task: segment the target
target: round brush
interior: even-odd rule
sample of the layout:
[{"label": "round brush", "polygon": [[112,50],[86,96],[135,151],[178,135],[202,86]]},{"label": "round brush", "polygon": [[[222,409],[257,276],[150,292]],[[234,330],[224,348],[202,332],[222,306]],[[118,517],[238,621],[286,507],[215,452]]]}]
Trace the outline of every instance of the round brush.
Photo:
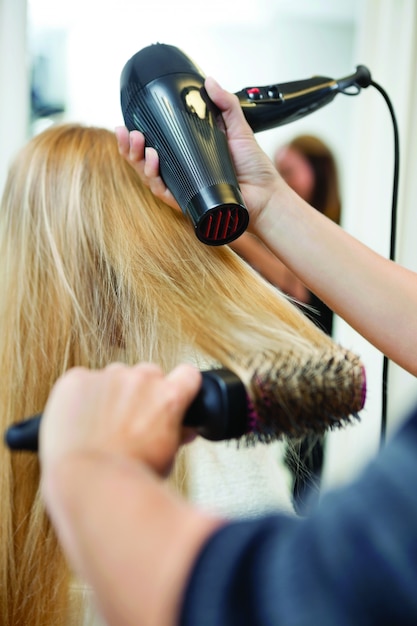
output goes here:
[{"label": "round brush", "polygon": [[[184,425],[195,428],[201,436],[212,441],[243,438],[249,443],[274,441],[284,436],[299,437],[312,433],[321,434],[330,429],[343,426],[357,417],[365,402],[366,390],[365,370],[359,358],[351,352],[336,346],[323,351],[316,350],[307,358],[296,353],[278,355],[273,351],[261,354],[249,362],[250,380],[244,383],[235,373],[227,369],[216,369],[202,372],[202,387],[185,415]],[[5,432],[5,443],[12,450],[37,451],[41,413],[13,425]]]},{"label": "round brush", "polygon": [[310,434],[321,434],[330,429],[343,426],[358,418],[358,413],[364,406],[366,394],[366,380],[365,369],[358,356],[337,346],[332,349],[318,350],[307,358],[294,352],[280,358],[273,352],[264,353],[251,360],[249,368],[253,373],[247,386],[251,409],[249,415],[246,437],[248,441],[262,441],[267,442],[285,436],[298,438]]}]

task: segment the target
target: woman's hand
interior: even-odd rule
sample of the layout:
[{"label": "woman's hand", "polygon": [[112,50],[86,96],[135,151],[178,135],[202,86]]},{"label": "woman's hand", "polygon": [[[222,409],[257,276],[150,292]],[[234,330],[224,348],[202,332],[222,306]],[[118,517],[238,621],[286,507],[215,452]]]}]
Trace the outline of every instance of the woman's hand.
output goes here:
[{"label": "woman's hand", "polygon": [[201,386],[201,373],[190,365],[180,365],[166,376],[158,366],[151,364],[142,364],[132,367],[117,363],[111,365],[100,371],[75,368],[66,373],[55,385],[46,406],[41,424],[40,439],[41,462],[44,466],[67,455],[80,452],[116,455],[135,459],[146,465],[159,475],[164,476],[169,472],[179,445],[189,439],[192,431],[182,427],[183,416]]},{"label": "woman's hand", "polygon": [[251,217],[251,222],[255,221],[269,201],[276,189],[282,187],[287,188],[286,184],[281,178],[272,162],[258,144],[252,131],[245,118],[237,97],[223,89],[219,85],[212,77],[208,77],[205,82],[205,88],[210,98],[218,107],[221,111],[226,128],[229,148],[236,172],[240,188]]},{"label": "woman's hand", "polygon": [[[286,185],[277,172],[272,162],[261,149],[256,141],[253,133],[245,119],[238,100],[236,96],[222,89],[214,79],[209,77],[205,82],[205,87],[209,96],[222,112],[227,132],[229,148],[241,190],[252,220],[255,221],[277,187]],[[154,195],[172,207],[179,208],[177,203],[160,176],[158,155],[155,149],[146,147],[144,136],[138,131],[129,131],[124,127],[117,127],[116,132],[120,153],[134,168],[144,183],[150,188]]]},{"label": "woman's hand", "polygon": [[160,199],[173,208],[180,210],[180,208],[172,194],[165,184],[159,173],[159,158],[155,149],[150,147],[145,147],[145,139],[142,133],[136,130],[129,132],[126,127],[117,127],[115,131],[118,142],[119,150],[120,154],[130,163],[138,174],[145,185],[150,188],[153,194]]},{"label": "woman's hand", "polygon": [[208,538],[223,522],[195,509],[174,494],[160,477],[166,475],[179,445],[186,433],[181,425],[185,411],[201,386],[201,373],[189,365],[180,365],[166,376],[156,365],[143,364],[133,367],[115,364],[100,371],[75,368],[63,376],[54,387],[42,418],[40,435],[41,481],[42,495],[48,514],[67,559],[74,573],[94,591],[96,606],[107,624],[140,624],[144,626],[173,626],[178,623],[184,591],[197,555]]}]

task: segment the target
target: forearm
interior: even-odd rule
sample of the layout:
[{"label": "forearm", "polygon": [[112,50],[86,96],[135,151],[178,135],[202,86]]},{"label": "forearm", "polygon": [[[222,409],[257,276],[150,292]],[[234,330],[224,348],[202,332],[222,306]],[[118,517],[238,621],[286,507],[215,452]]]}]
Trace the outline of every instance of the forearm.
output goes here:
[{"label": "forearm", "polygon": [[94,589],[98,607],[109,626],[171,626],[176,624],[183,591],[196,554],[207,537],[221,522],[200,513],[172,495],[164,484],[142,465],[119,457],[82,454],[69,456],[47,472],[44,478],[43,491],[48,510],[70,563],[78,575]]},{"label": "forearm", "polygon": [[308,302],[309,296],[309,292],[302,283],[257,237],[253,236],[249,233],[245,233],[229,246],[243,258],[267,280],[286,294],[296,299],[301,302]]},{"label": "forearm", "polygon": [[341,228],[313,209],[288,188],[281,186],[256,222],[256,233],[307,286],[331,308],[367,339],[390,358],[412,373],[417,374],[417,350],[411,347],[415,345],[417,334],[417,275],[382,257],[358,241]]},{"label": "forearm", "polygon": [[231,523],[213,535],[200,553],[188,585],[182,612],[182,626],[255,626],[266,624],[296,624],[300,626],[374,626],[378,624],[415,624],[417,619],[417,551],[416,534],[417,496],[413,484],[416,473],[417,412],[398,438],[391,442],[356,482],[334,493],[325,494],[316,510],[306,519],[279,515]]}]

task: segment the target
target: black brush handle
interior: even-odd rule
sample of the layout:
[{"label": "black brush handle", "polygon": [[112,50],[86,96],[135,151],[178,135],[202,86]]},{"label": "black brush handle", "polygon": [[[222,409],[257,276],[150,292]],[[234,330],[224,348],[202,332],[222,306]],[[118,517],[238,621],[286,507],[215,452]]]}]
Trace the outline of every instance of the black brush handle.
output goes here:
[{"label": "black brush handle", "polygon": [[16,451],[20,450],[25,451],[36,452],[38,449],[38,437],[41,418],[43,414],[38,414],[10,426],[6,431],[4,439],[6,444],[11,450]]},{"label": "black brush handle", "polygon": [[[248,429],[246,389],[241,380],[231,371],[227,369],[217,369],[202,372],[202,387],[187,411],[184,420],[184,425],[195,428],[200,435],[206,439],[217,441],[241,437]],[[8,427],[4,439],[6,444],[12,451],[25,451],[36,452],[38,448],[38,441],[41,413]]]}]

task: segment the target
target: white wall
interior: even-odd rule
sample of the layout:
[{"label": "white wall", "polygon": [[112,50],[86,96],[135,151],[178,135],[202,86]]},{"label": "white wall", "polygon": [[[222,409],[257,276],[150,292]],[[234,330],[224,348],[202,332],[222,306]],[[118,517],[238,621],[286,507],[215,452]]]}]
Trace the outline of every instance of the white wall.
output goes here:
[{"label": "white wall", "polygon": [[27,49],[26,0],[0,0],[0,195],[4,184],[7,170],[11,160],[16,152],[25,142],[28,134],[29,120],[28,116],[29,108],[28,60]]},{"label": "white wall", "polygon": [[[67,56],[65,70],[67,82],[68,119],[113,127],[122,122],[119,100],[119,81],[121,70],[130,56],[143,47],[157,41],[178,46],[193,58],[206,74],[212,74],[229,90],[236,91],[252,83],[264,84],[306,78],[317,73],[337,77],[350,73],[354,70],[352,54],[355,34],[355,3],[344,0],[327,0],[316,3],[316,14],[309,4],[300,0],[292,2],[265,0],[240,3],[238,12],[226,3],[211,3],[209,13],[201,0],[174,2],[168,0],[143,4],[127,0],[120,0],[114,4],[75,0],[71,4],[76,12],[59,15],[48,9],[46,19],[33,21],[37,29],[52,27],[59,29],[67,23]],[[259,142],[271,153],[278,142],[302,129],[322,133],[342,160],[346,151],[346,142],[341,129],[346,127],[346,119],[350,114],[350,99],[342,97],[324,112],[318,112],[306,122],[298,122],[287,129],[259,134]],[[32,15],[37,7],[46,9],[52,0],[31,0]],[[305,6],[310,6],[307,16]]]},{"label": "white wall", "polygon": [[[172,2],[168,0],[144,4],[129,0],[102,3],[98,0],[29,0],[29,29],[27,43],[31,55],[48,55],[50,81],[45,93],[54,101],[64,98],[68,107],[64,119],[113,127],[122,122],[119,100],[119,79],[124,63],[139,49],[158,40],[178,46],[193,58],[207,74],[212,74],[228,89],[236,91],[249,84],[262,84],[301,79],[318,73],[336,78],[354,71],[352,52],[355,34],[355,17],[359,0],[322,0],[312,3],[305,0],[259,0],[256,4],[247,0],[240,3],[238,13],[232,3],[213,2],[209,12],[201,0]],[[331,145],[341,162],[342,179],[346,170],[346,143],[344,134],[351,112],[350,98],[338,97],[331,107],[293,125],[258,135],[259,142],[269,153],[290,135],[303,131],[318,132]],[[13,30],[26,28],[24,13],[25,0],[0,0],[9,7],[8,38],[1,38],[5,51],[1,58],[8,59]],[[29,59],[24,63],[9,63],[9,72],[0,82],[0,87],[12,84],[17,94],[20,82],[28,90]],[[27,135],[27,127],[19,119],[18,128],[21,135],[8,152],[13,153]],[[27,107],[25,98],[15,96],[14,101]],[[5,161],[0,162],[0,176],[5,174]],[[2,140],[0,151],[3,156],[6,151]],[[20,36],[21,47],[25,42],[24,37]]]}]

